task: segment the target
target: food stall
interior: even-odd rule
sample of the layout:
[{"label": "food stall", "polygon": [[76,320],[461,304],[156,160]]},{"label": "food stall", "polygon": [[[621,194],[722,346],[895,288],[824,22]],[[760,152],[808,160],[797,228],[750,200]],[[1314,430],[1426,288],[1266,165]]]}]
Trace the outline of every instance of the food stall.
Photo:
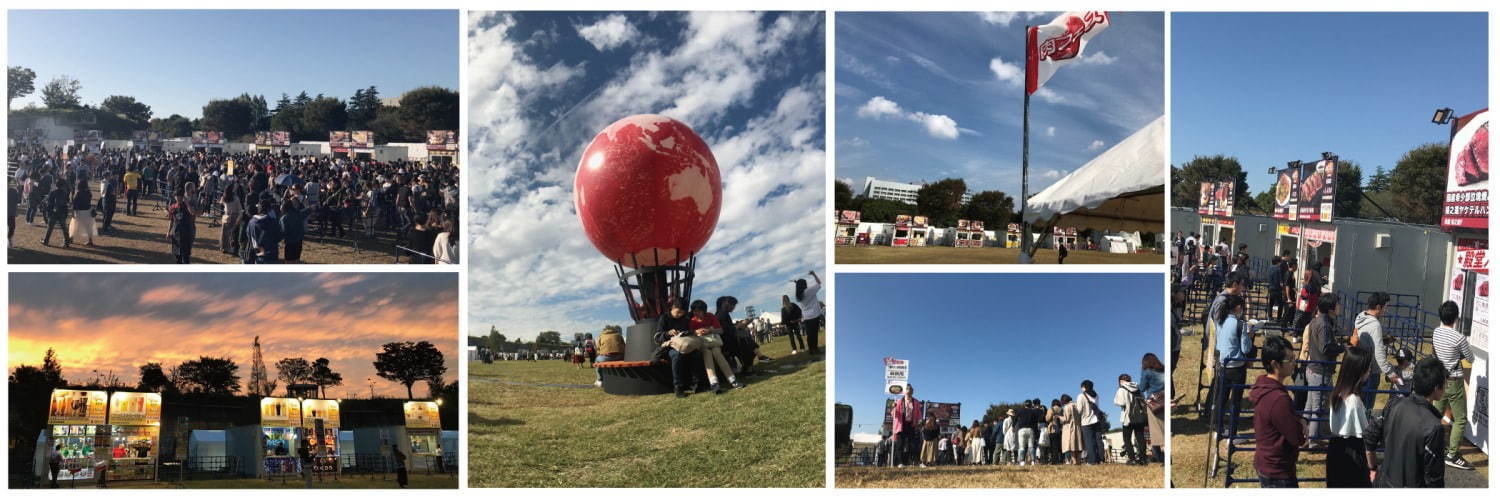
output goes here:
[{"label": "food stall", "polygon": [[409,454],[414,468],[420,471],[435,468],[441,458],[441,428],[438,403],[429,401],[408,401],[403,404],[404,418],[409,447]]},{"label": "food stall", "polygon": [[911,220],[911,229],[909,246],[917,247],[926,246],[928,238],[928,229],[929,231],[928,217],[924,216],[914,216]]},{"label": "food stall", "polygon": [[[57,478],[60,481],[88,480],[94,478],[94,465],[105,458],[110,440],[107,424],[108,394],[104,391],[56,389],[51,394],[48,416],[48,447],[41,452],[48,453],[56,447],[62,458],[62,466]],[[44,468],[38,472],[45,480],[48,471]]]},{"label": "food stall", "polygon": [[857,211],[849,210],[836,211],[835,234],[835,244],[843,246],[852,245],[856,244],[858,240],[858,231],[861,213]]},{"label": "food stall", "polygon": [[1198,211],[1200,218],[1200,229],[1199,234],[1203,235],[1202,240],[1202,248],[1210,248],[1221,243],[1230,249],[1234,248],[1234,235],[1235,225],[1233,212],[1235,196],[1235,182],[1206,182],[1200,182],[1200,197]]},{"label": "food stall", "polygon": [[161,393],[115,392],[109,397],[110,459],[108,471],[110,480],[154,480],[157,476],[157,460],[160,443],[160,431],[162,407]]},{"label": "food stall", "polygon": [[299,429],[302,423],[301,401],[294,398],[278,398],[266,397],[261,400],[260,420],[262,440],[262,474],[267,477],[301,474],[301,466],[297,454],[300,433]]},{"label": "food stall", "polygon": [[911,242],[913,229],[911,215],[899,214],[896,219],[890,240],[890,245],[894,247],[904,247],[911,246]]},{"label": "food stall", "polygon": [[1019,248],[1021,245],[1021,231],[1019,223],[1008,223],[1007,225],[1004,243],[1004,248]]},{"label": "food stall", "polygon": [[1454,240],[1452,254],[1449,258],[1447,299],[1459,304],[1460,314],[1458,329],[1469,336],[1474,358],[1468,381],[1467,404],[1469,425],[1465,430],[1465,437],[1488,454],[1488,405],[1484,403],[1488,395],[1488,240],[1489,196],[1488,179],[1488,111],[1485,109],[1454,119],[1450,138],[1449,159],[1443,209],[1440,225],[1442,231],[1450,233]]},{"label": "food stall", "polygon": [[1053,248],[1058,248],[1063,245],[1067,245],[1068,249],[1077,249],[1077,236],[1078,232],[1076,227],[1054,227],[1052,241]]},{"label": "food stall", "polygon": [[302,403],[301,424],[303,435],[309,440],[308,447],[314,455],[314,472],[323,475],[337,475],[340,471],[340,440],[339,436],[340,420],[339,402],[335,400],[321,399],[304,399]]},{"label": "food stall", "polygon": [[957,226],[953,240],[953,246],[961,248],[973,248],[982,247],[984,242],[984,236],[983,221],[961,219],[957,221]]}]

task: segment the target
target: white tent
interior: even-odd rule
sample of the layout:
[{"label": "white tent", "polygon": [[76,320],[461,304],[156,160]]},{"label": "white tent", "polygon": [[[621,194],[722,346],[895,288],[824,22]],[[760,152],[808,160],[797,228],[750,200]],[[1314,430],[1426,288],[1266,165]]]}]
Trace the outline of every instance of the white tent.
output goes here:
[{"label": "white tent", "polygon": [[1163,232],[1165,218],[1163,178],[1166,166],[1164,116],[1158,118],[1087,163],[1027,200],[1026,217],[1036,227],[1046,228],[1056,226],[1115,231],[1138,231]]}]

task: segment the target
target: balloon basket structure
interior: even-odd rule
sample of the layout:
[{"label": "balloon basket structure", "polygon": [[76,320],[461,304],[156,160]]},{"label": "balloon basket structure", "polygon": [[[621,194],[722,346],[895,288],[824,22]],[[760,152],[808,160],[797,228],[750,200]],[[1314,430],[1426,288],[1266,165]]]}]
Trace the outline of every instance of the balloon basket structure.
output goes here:
[{"label": "balloon basket structure", "polygon": [[599,362],[594,365],[602,372],[602,387],[605,393],[613,395],[653,395],[671,393],[673,389],[670,362],[664,359],[642,361],[615,361]]},{"label": "balloon basket structure", "polygon": [[[619,283],[626,298],[631,317],[637,324],[647,321],[654,321],[669,310],[671,301],[676,298],[691,300],[691,296],[696,258],[694,254],[687,254],[686,259],[678,259],[677,264],[668,266],[627,266],[623,259],[616,263],[615,269]],[[662,262],[661,257],[655,256],[653,262]],[[685,253],[673,250],[674,255],[682,255]],[[630,255],[631,263],[634,264],[635,255]],[[636,360],[630,357],[627,353],[627,360]]]}]

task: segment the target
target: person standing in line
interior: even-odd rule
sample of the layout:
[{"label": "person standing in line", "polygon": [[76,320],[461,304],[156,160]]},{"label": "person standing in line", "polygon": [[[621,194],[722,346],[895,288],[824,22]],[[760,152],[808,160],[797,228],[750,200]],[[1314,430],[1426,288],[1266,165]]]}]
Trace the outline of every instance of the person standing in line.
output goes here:
[{"label": "person standing in line", "polygon": [[922,444],[919,467],[924,468],[936,464],[937,458],[938,447],[937,443],[941,437],[939,430],[933,418],[929,417],[923,421],[921,432]]},{"label": "person standing in line", "polygon": [[1284,276],[1285,270],[1280,256],[1272,256],[1269,272],[1267,293],[1271,319],[1271,321],[1281,324],[1280,318],[1285,308],[1285,299],[1284,290],[1280,285],[1284,280]]},{"label": "person standing in line", "polygon": [[1294,373],[1295,359],[1290,343],[1281,336],[1269,336],[1262,347],[1262,362],[1267,373],[1257,379],[1251,390],[1250,400],[1254,406],[1253,424],[1255,449],[1253,463],[1262,488],[1298,488],[1296,465],[1299,449],[1307,444],[1306,427],[1302,418],[1298,416],[1284,383]]},{"label": "person standing in line", "polygon": [[[1366,429],[1364,435],[1367,462],[1373,467],[1373,486],[1381,488],[1410,487],[1445,487],[1444,448],[1444,435],[1441,412],[1432,404],[1445,396],[1444,385],[1448,370],[1439,358],[1429,357],[1417,362],[1412,378],[1412,394],[1387,405],[1380,418],[1374,419]],[[1383,462],[1376,450],[1384,449]]]},{"label": "person standing in line", "polygon": [[1371,376],[1366,378],[1365,385],[1360,392],[1360,396],[1366,410],[1373,411],[1377,391],[1382,378],[1389,378],[1393,373],[1393,368],[1389,361],[1380,319],[1389,300],[1389,295],[1384,292],[1374,292],[1366,299],[1366,309],[1355,318],[1354,325],[1357,334],[1352,343],[1369,351],[1375,361],[1369,365]]},{"label": "person standing in line", "polygon": [[1011,465],[1018,461],[1016,410],[1011,408],[1007,413],[1006,417],[997,428],[1001,445],[997,447],[996,453],[992,458],[992,463],[998,465]]},{"label": "person standing in line", "polygon": [[109,232],[113,227],[113,219],[117,209],[118,194],[118,190],[115,179],[111,176],[106,176],[101,181],[101,186],[100,201],[102,216],[102,223],[101,232]]},{"label": "person standing in line", "polygon": [[281,216],[279,220],[285,244],[284,262],[292,264],[300,263],[300,259],[307,227],[307,221],[310,211],[299,202],[295,197],[287,196],[281,204]]},{"label": "person standing in line", "polygon": [[1146,464],[1145,455],[1145,449],[1146,413],[1143,399],[1139,388],[1128,374],[1120,374],[1117,381],[1117,390],[1114,396],[1114,404],[1121,409],[1121,422],[1123,445],[1127,458],[1127,463],[1131,465],[1142,465]]},{"label": "person standing in line", "polygon": [[1018,417],[1017,440],[1017,447],[1019,454],[1017,465],[1033,465],[1037,462],[1036,435],[1036,427],[1038,423],[1038,409],[1035,401],[1029,399],[1024,406]]},{"label": "person standing in line", "polygon": [[1060,400],[1053,398],[1045,416],[1046,424],[1044,430],[1047,436],[1048,445],[1046,446],[1047,456],[1046,464],[1062,464],[1062,452],[1061,447],[1063,442],[1061,421],[1063,409]]},{"label": "person standing in line", "polygon": [[137,172],[135,166],[128,167],[125,173],[122,177],[127,201],[126,208],[126,214],[135,217],[137,213],[139,196],[141,188],[141,174]]},{"label": "person standing in line", "polygon": [[892,423],[895,441],[893,460],[898,467],[904,467],[912,458],[910,450],[915,450],[914,446],[918,436],[917,428],[922,417],[923,411],[922,403],[914,397],[914,387],[908,383],[901,398],[896,401],[892,408]]},{"label": "person standing in line", "polygon": [[176,264],[189,264],[191,260],[191,254],[196,235],[196,214],[190,201],[193,184],[188,184],[177,190],[174,194],[174,201],[168,208],[169,227],[167,235]]},{"label": "person standing in line", "polygon": [[1439,412],[1452,411],[1452,424],[1444,461],[1450,467],[1462,470],[1473,470],[1473,466],[1459,455],[1459,448],[1464,438],[1464,431],[1468,424],[1466,391],[1465,384],[1468,378],[1468,374],[1462,363],[1466,361],[1473,363],[1474,357],[1468,337],[1455,328],[1459,315],[1458,305],[1452,301],[1445,301],[1439,308],[1439,317],[1442,325],[1433,331],[1433,349],[1436,356],[1446,370],[1448,375],[1444,383],[1442,395],[1435,406]]},{"label": "person standing in line", "polygon": [[1299,293],[1298,300],[1297,315],[1293,327],[1294,334],[1300,334],[1313,319],[1318,309],[1319,300],[1322,293],[1322,286],[1319,274],[1316,270],[1309,268],[1303,272],[1303,285]]},{"label": "person standing in line", "polygon": [[235,235],[244,205],[243,200],[239,193],[237,184],[232,183],[225,186],[220,199],[224,214],[221,219],[220,252],[229,255],[235,255],[239,237]]},{"label": "person standing in line", "polygon": [[[1228,387],[1244,385],[1247,374],[1247,367],[1244,359],[1253,357],[1254,339],[1247,331],[1247,324],[1243,320],[1245,312],[1245,299],[1239,295],[1231,295],[1218,311],[1215,320],[1219,325],[1218,339],[1216,344],[1219,355],[1218,364],[1223,370],[1223,376],[1215,378],[1212,430],[1213,439],[1218,439],[1227,433],[1224,417],[1231,410],[1230,402],[1239,402],[1244,389]],[[1232,417],[1237,425],[1238,421],[1237,415]]]},{"label": "person standing in line", "polygon": [[807,349],[814,357],[822,353],[818,341],[818,335],[823,315],[822,305],[818,298],[818,293],[821,289],[821,278],[811,269],[808,273],[815,282],[809,285],[805,279],[795,280],[795,297],[802,313],[802,331],[806,335]]},{"label": "person standing in line", "polygon": [[408,471],[406,462],[407,456],[401,452],[397,445],[391,444],[392,456],[395,466],[397,484],[399,488],[406,488],[409,482]]},{"label": "person standing in line", "polygon": [[1364,346],[1356,346],[1347,350],[1337,376],[1331,396],[1332,402],[1330,418],[1333,435],[1329,439],[1326,464],[1327,486],[1331,488],[1367,488],[1371,486],[1370,470],[1366,458],[1363,434],[1370,421],[1369,411],[1361,397],[1362,388],[1366,380],[1372,377],[1370,372],[1371,354]]},{"label": "person standing in line", "polygon": [[1091,465],[1096,465],[1102,462],[1102,451],[1100,447],[1100,433],[1098,429],[1101,418],[1101,413],[1097,405],[1098,397],[1092,381],[1085,379],[1080,385],[1080,392],[1075,404],[1079,407],[1079,423],[1081,427],[1086,462]]},{"label": "person standing in line", "polygon": [[782,295],[781,322],[791,345],[791,354],[796,355],[800,349],[807,350],[806,343],[802,335],[800,326],[802,314],[801,308],[786,295]]},{"label": "person standing in line", "polygon": [[1084,439],[1079,405],[1074,402],[1071,396],[1063,394],[1060,399],[1062,406],[1062,417],[1060,422],[1062,429],[1061,438],[1061,448],[1065,462],[1071,465],[1077,465],[1082,463],[1079,456],[1084,450]]},{"label": "person standing in line", "polygon": [[[1307,391],[1307,400],[1302,410],[1307,414],[1322,416],[1328,413],[1328,394],[1324,388],[1332,385],[1333,367],[1345,349],[1341,343],[1334,340],[1338,329],[1335,318],[1338,313],[1339,298],[1335,293],[1319,295],[1316,316],[1307,324],[1299,358],[1310,361],[1304,369],[1307,386],[1319,388]],[[1327,422],[1309,421],[1308,436],[1317,437],[1326,435],[1328,431]]]},{"label": "person standing in line", "polygon": [[1146,353],[1141,360],[1140,391],[1147,405],[1147,428],[1152,461],[1159,463],[1165,463],[1163,448],[1165,442],[1164,415],[1166,406],[1165,387],[1165,368],[1158,357],[1153,353]]}]

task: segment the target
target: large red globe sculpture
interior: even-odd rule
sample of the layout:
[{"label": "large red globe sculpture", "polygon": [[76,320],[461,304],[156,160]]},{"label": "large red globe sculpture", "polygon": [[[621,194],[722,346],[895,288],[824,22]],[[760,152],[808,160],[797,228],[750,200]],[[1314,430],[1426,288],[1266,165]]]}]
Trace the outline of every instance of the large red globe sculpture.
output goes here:
[{"label": "large red globe sculpture", "polygon": [[599,252],[612,261],[629,268],[673,266],[691,257],[707,243],[717,223],[721,207],[721,177],[715,158],[706,143],[688,126],[674,119],[659,115],[643,114],[620,119],[598,133],[584,151],[577,168],[574,189],[575,205],[585,233]]}]

